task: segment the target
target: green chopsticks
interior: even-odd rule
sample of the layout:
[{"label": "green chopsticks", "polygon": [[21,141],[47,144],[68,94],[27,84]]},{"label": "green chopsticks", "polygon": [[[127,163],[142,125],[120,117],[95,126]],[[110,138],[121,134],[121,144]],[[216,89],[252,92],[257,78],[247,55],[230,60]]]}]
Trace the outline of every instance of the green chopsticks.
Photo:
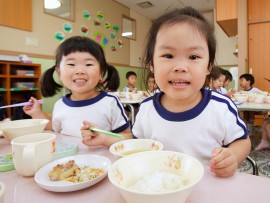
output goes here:
[{"label": "green chopsticks", "polygon": [[92,131],[103,133],[103,134],[115,137],[120,138],[124,138],[124,136],[120,134],[114,133],[107,131],[92,127],[88,128]]}]

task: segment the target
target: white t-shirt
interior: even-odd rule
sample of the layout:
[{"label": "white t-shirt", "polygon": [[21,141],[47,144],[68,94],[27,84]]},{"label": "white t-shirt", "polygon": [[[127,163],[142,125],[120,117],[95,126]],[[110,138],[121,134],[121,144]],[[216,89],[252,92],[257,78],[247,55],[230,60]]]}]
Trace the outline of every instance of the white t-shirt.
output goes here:
[{"label": "white t-shirt", "polygon": [[68,135],[72,136],[81,137],[81,133],[80,129],[83,125],[83,121],[88,121],[103,130],[111,131],[117,133],[121,132],[129,127],[130,123],[128,118],[125,113],[123,106],[119,100],[118,97],[110,93],[103,91],[96,97],[87,100],[77,101],[73,101],[69,99],[69,95],[67,95],[58,100],[55,104],[52,116],[52,126],[54,131],[60,133],[64,135]]},{"label": "white t-shirt", "polygon": [[228,92],[226,88],[222,87],[221,87],[219,92],[221,92],[223,94],[227,94]]},{"label": "white t-shirt", "polygon": [[208,165],[211,157],[211,153],[214,148],[228,145],[237,139],[245,139],[248,135],[245,123],[243,121],[239,116],[236,106],[231,99],[224,95],[215,91],[208,89],[203,89],[203,99],[198,105],[188,111],[177,113],[170,112],[163,107],[160,102],[160,98],[164,93],[158,93],[151,97],[146,98],[141,104],[132,129],[133,135],[138,138],[148,138],[158,140],[164,144],[164,150],[171,150],[186,153],[195,157],[202,161],[202,163]]},{"label": "white t-shirt", "polygon": [[248,90],[244,90],[248,93],[257,93],[261,92],[261,90],[255,87],[252,87]]}]

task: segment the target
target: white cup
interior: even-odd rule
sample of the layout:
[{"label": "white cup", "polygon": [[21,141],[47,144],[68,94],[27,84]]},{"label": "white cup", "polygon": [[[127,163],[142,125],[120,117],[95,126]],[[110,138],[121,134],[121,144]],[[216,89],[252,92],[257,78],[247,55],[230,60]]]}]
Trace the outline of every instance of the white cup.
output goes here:
[{"label": "white cup", "polygon": [[16,170],[20,175],[25,176],[34,176],[38,169],[54,160],[55,146],[55,141],[56,135],[51,133],[38,133],[26,135],[16,138],[11,141],[13,158],[14,165]]},{"label": "white cup", "polygon": [[0,203],[3,203],[4,197],[5,186],[3,182],[0,182]]}]

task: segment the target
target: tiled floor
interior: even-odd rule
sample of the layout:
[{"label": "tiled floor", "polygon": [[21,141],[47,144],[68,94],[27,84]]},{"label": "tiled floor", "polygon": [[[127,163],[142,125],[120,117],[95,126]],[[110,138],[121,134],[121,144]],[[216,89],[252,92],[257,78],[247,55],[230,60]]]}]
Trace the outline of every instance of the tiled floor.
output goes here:
[{"label": "tiled floor", "polygon": [[[249,156],[255,160],[258,166],[259,174],[259,176],[266,177],[270,178],[270,148],[258,151],[255,151],[254,149],[258,144],[260,142],[261,136],[261,130],[258,126],[257,128],[255,128],[251,137],[252,146],[252,150]],[[239,171],[241,172],[250,173],[252,174],[252,165],[246,161],[239,167]]]}]

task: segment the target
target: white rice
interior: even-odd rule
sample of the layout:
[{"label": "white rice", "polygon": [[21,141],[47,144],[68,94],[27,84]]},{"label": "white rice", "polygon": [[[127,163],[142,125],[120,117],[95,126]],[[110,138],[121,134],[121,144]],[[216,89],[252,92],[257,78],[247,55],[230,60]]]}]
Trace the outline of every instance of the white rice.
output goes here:
[{"label": "white rice", "polygon": [[165,192],[175,190],[180,188],[183,187],[188,184],[188,179],[184,177],[173,173],[159,172],[158,171],[151,174],[144,175],[143,177],[130,186],[130,189],[140,192],[149,193],[154,193]]}]

